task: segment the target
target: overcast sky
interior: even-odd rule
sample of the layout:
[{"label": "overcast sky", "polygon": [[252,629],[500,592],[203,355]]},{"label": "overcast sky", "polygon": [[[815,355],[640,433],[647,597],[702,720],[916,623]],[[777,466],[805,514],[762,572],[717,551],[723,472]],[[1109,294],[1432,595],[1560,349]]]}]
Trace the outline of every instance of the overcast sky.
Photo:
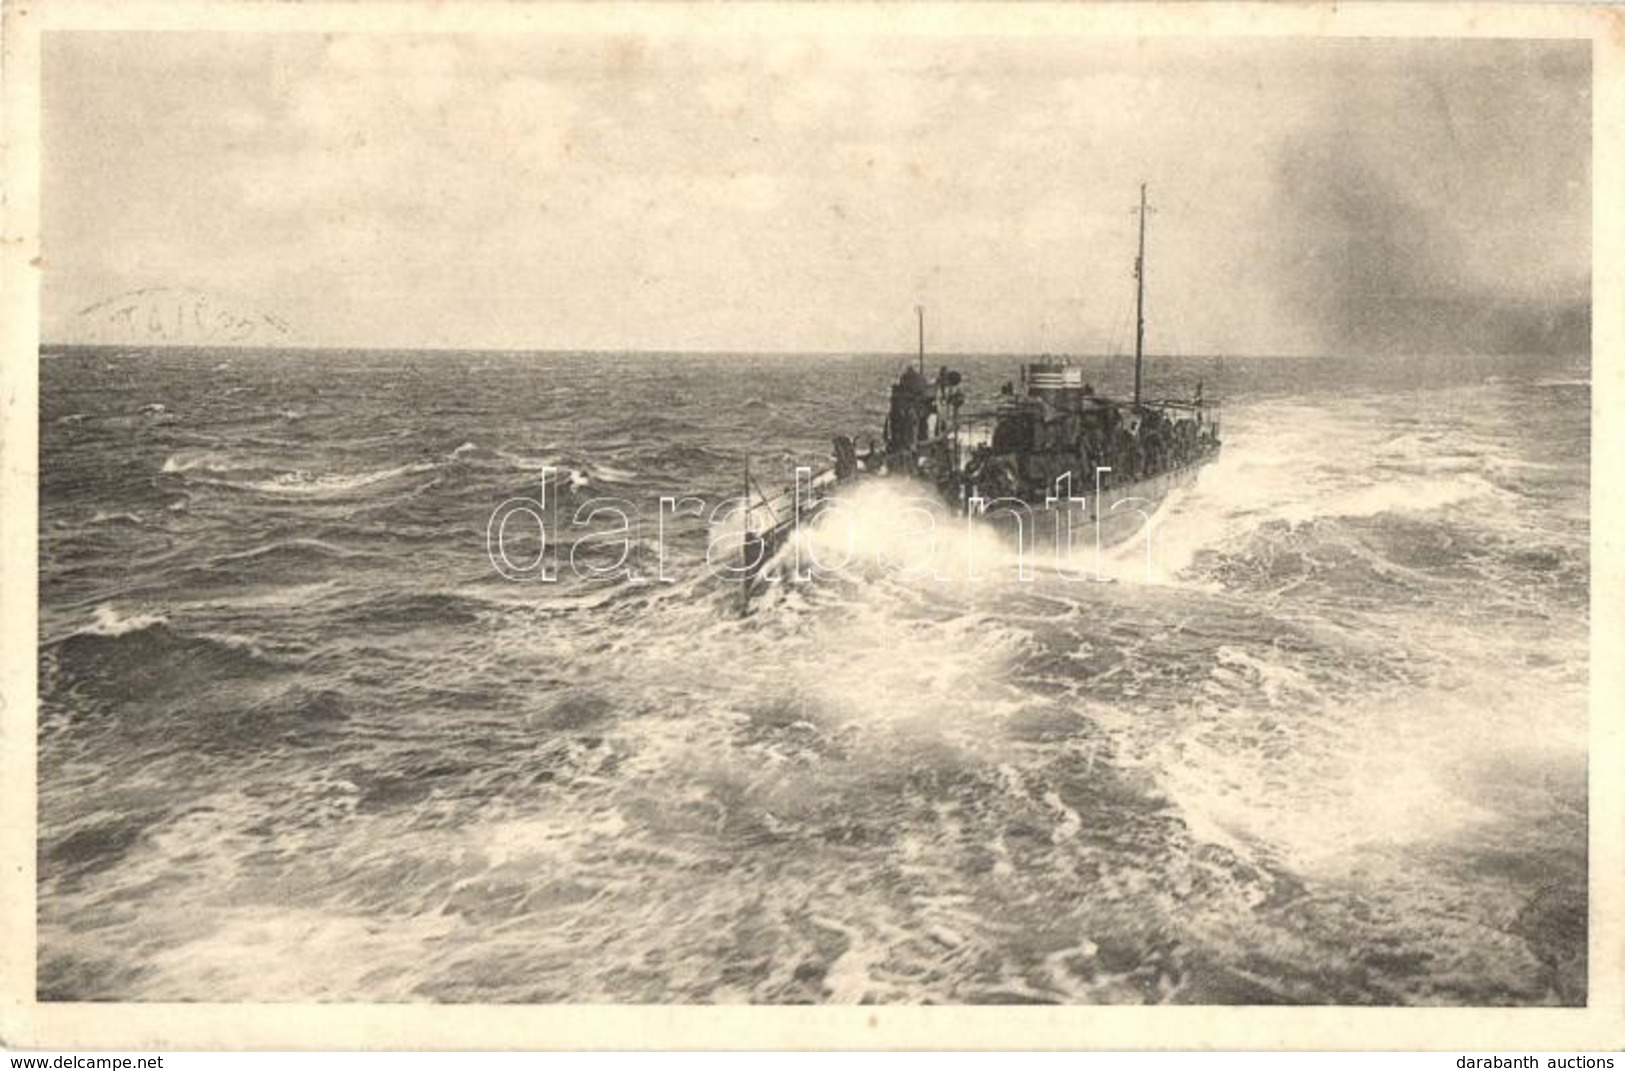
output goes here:
[{"label": "overcast sky", "polygon": [[389,347],[897,351],[913,346],[913,305],[926,304],[933,349],[1100,353],[1128,343],[1137,184],[1151,184],[1148,308],[1152,352],[1288,353],[1558,351],[1585,345],[1590,259],[1590,67],[1588,42],[1306,40],[1234,41],[888,37],[356,37],[51,33],[45,41],[43,337],[54,342],[87,338],[86,307],[132,289],[184,286],[280,319],[298,344]]}]

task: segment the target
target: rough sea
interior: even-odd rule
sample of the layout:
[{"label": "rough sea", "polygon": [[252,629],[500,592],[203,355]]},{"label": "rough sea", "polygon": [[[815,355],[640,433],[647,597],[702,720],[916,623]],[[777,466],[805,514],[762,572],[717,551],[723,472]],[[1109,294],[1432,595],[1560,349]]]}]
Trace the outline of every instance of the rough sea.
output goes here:
[{"label": "rough sea", "polygon": [[[1589,375],[1585,359],[1203,360],[1152,362],[1151,391],[1223,397],[1224,453],[1156,514],[1150,565],[1139,541],[1105,552],[1106,583],[1042,563],[1023,581],[979,532],[945,532],[952,553],[978,545],[989,562],[981,581],[856,566],[845,577],[774,586],[741,618],[735,589],[701,567],[711,529],[695,518],[654,525],[661,496],[736,496],[745,460],[769,488],[827,457],[830,434],[878,435],[898,357],[65,350],[41,357],[38,994],[56,1000],[1582,1004],[1586,997]],[[563,517],[597,496],[644,510],[635,562],[652,574],[663,546],[670,582],[504,580],[487,555],[487,519],[503,500],[539,494],[548,467]],[[983,396],[1016,373],[1017,357],[953,361]],[[898,514],[905,489],[874,486],[851,509],[876,521]],[[1122,392],[1128,366],[1095,361],[1096,386]]]}]

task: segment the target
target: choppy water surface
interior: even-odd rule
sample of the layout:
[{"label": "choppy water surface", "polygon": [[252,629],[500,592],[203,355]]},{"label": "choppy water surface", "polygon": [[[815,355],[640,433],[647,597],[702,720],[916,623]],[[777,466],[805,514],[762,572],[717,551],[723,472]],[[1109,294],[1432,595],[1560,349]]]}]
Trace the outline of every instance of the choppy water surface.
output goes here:
[{"label": "choppy water surface", "polygon": [[[891,359],[67,351],[42,360],[39,987],[42,998],[531,1001],[890,1001],[1579,1003],[1584,1002],[1589,394],[1586,366],[1536,361],[1191,363],[1152,370],[1183,388],[1198,371],[1225,401],[1226,452],[1159,515],[1149,578],[1138,546],[1108,553],[1112,584],[1040,567],[1031,583],[995,568],[978,584],[858,568],[849,578],[775,589],[747,620],[698,565],[708,533],[686,520],[665,533],[673,584],[507,583],[486,559],[486,517],[504,498],[538,494],[543,465],[572,480],[563,508],[606,494],[654,508],[662,494],[733,495],[746,453],[768,484],[826,453],[829,432],[878,433]],[[1014,361],[962,361],[973,384],[996,389]],[[875,517],[896,511],[883,486],[853,507]]]}]

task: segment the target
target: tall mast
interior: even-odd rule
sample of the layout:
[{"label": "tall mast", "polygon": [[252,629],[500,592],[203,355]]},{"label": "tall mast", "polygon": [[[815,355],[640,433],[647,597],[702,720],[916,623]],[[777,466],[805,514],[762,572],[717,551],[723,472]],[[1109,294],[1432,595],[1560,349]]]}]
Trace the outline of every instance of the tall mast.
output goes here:
[{"label": "tall mast", "polygon": [[1135,263],[1136,289],[1136,324],[1133,404],[1138,407],[1141,400],[1143,349],[1145,324],[1144,311],[1144,267],[1147,202],[1146,184],[1142,182],[1139,212],[1139,228],[1138,251]]},{"label": "tall mast", "polygon": [[924,347],[923,324],[923,305],[916,305],[915,309],[917,317],[918,357],[918,367],[922,375],[924,370]]}]

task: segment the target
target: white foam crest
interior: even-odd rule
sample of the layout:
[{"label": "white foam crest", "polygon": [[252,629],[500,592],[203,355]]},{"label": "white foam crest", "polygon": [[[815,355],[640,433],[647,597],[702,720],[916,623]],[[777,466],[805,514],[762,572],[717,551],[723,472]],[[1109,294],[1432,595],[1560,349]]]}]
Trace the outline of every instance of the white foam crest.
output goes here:
[{"label": "white foam crest", "polygon": [[86,522],[92,525],[118,523],[126,523],[140,525],[145,523],[141,517],[132,512],[108,512],[99,510]]},{"label": "white foam crest", "polygon": [[612,841],[626,833],[628,827],[624,818],[613,808],[588,816],[578,814],[519,817],[483,824],[474,828],[475,848],[490,866],[496,867],[524,861],[545,860],[551,867],[564,867],[589,848],[592,840]]},{"label": "white foam crest", "polygon": [[1356,518],[1372,517],[1385,513],[1424,513],[1478,498],[1495,498],[1506,494],[1479,475],[1463,474],[1447,477],[1414,477],[1384,480],[1330,497],[1319,504],[1317,514]]},{"label": "white foam crest", "polygon": [[516,468],[527,472],[532,471],[538,472],[545,468],[559,470],[568,468],[560,457],[549,455],[526,455],[498,449],[495,455]]},{"label": "white foam crest", "polygon": [[800,559],[806,568],[839,575],[872,577],[879,574],[906,583],[960,585],[1020,576],[1024,564],[1029,574],[1037,562],[1031,550],[1024,554],[1012,539],[974,519],[952,513],[928,487],[904,480],[873,480],[859,484],[839,496],[810,523],[798,531]]},{"label": "white foam crest", "polygon": [[161,471],[165,473],[179,473],[199,470],[214,472],[226,472],[243,466],[226,455],[215,452],[183,452],[168,456],[163,463]]},{"label": "white foam crest", "polygon": [[[1301,870],[1344,877],[1386,856],[1404,871],[1404,858],[1431,845],[1453,843],[1512,818],[1520,800],[1496,787],[1496,773],[1527,768],[1578,771],[1575,783],[1582,783],[1586,742],[1584,694],[1563,694],[1544,681],[1520,682],[1503,674],[1474,674],[1421,691],[1385,689],[1327,706],[1308,668],[1231,647],[1219,649],[1207,698],[1177,725],[1145,726],[1123,718],[1114,728],[1146,753],[1161,783],[1202,839],[1257,847]],[[1477,657],[1489,662],[1502,661],[1479,646]],[[1527,779],[1544,786],[1543,775]]]},{"label": "white foam crest", "polygon": [[[327,595],[344,588],[343,583],[335,578],[310,583],[256,588],[222,597],[218,596],[190,602],[177,602],[172,604],[178,609],[271,609],[293,607],[308,607]],[[240,556],[251,557],[266,553],[265,546],[240,552]],[[324,548],[343,553],[341,549],[323,543]]]},{"label": "white foam crest", "polygon": [[814,916],[813,921],[823,928],[840,933],[846,940],[846,949],[830,965],[823,981],[829,992],[828,1001],[835,1004],[857,1004],[874,997],[877,971],[886,960],[890,951],[889,942],[872,940],[868,938],[855,927],[826,916]]},{"label": "white foam crest", "polygon": [[1082,533],[1085,543],[1073,552],[1078,567],[1087,567],[1098,578],[1125,584],[1156,587],[1183,586],[1188,582],[1185,573],[1199,552],[1223,538],[1229,528],[1225,519],[1223,502],[1201,486],[1173,490],[1138,533],[1120,543],[1100,549],[1098,569],[1093,564],[1096,554],[1089,532]]},{"label": "white foam crest", "polygon": [[429,462],[419,462],[390,468],[358,473],[331,473],[317,474],[303,469],[282,473],[268,480],[244,481],[231,485],[270,494],[315,497],[340,494],[401,477],[431,471],[436,466]]},{"label": "white foam crest", "polygon": [[[764,572],[774,575],[812,576],[820,582],[836,578],[871,581],[882,577],[921,588],[957,588],[967,590],[1014,583],[1039,584],[1057,575],[1074,582],[1104,581],[1159,585],[1182,583],[1181,574],[1200,550],[1224,533],[1221,501],[1177,488],[1149,514],[1149,522],[1129,538],[1113,544],[1101,544],[1097,524],[1074,517],[1069,548],[1062,515],[1036,506],[1024,520],[1019,540],[1015,526],[994,510],[985,518],[953,512],[925,485],[894,479],[867,481],[845,491],[801,528]],[[742,537],[741,512],[734,510],[713,524],[711,537],[716,546],[727,548]]]},{"label": "white foam crest", "polygon": [[[1425,513],[1472,501],[1502,499],[1509,495],[1486,478],[1503,462],[1462,452],[1460,439],[1452,439],[1458,452],[1442,455],[1435,436],[1418,432],[1385,433],[1356,408],[1345,414],[1307,405],[1245,411],[1232,420],[1234,430],[1219,461],[1205,471],[1179,512],[1205,516],[1209,521],[1198,526],[1204,545],[1245,535],[1266,520],[1299,524],[1327,517],[1365,518],[1387,513]],[[1161,534],[1187,538],[1192,526],[1181,525]]]},{"label": "white foam crest", "polygon": [[295,538],[284,540],[275,540],[242,550],[219,555],[212,559],[212,563],[254,560],[270,554],[292,550],[307,550],[335,558],[359,557],[361,552],[349,550],[336,544],[312,538]]},{"label": "white foam crest", "polygon": [[813,720],[841,727],[886,749],[923,741],[983,752],[996,746],[997,727],[1029,699],[1011,680],[1010,666],[1030,637],[1026,629],[985,613],[967,612],[956,597],[940,608],[930,601],[918,605],[896,597],[913,589],[889,584],[876,589],[860,589],[834,613],[819,613],[776,644],[784,658],[775,660],[773,674],[762,681],[804,703]]},{"label": "white foam crest", "polygon": [[[196,999],[201,993],[220,1000],[318,1000],[372,995],[376,999],[412,999],[418,974],[401,970],[378,978],[377,963],[409,963],[422,958],[422,949],[455,933],[461,921],[454,915],[419,914],[382,925],[370,914],[280,905],[273,914],[258,906],[213,911],[206,935],[178,944],[161,946],[149,956],[155,979],[144,983],[140,994],[147,999]],[[275,949],[276,955],[244,957],[243,949]],[[345,956],[333,956],[333,949],[345,949]]]},{"label": "white foam crest", "polygon": [[165,624],[169,619],[161,613],[134,613],[126,615],[112,604],[100,604],[94,608],[94,623],[78,632],[83,635],[118,636]]},{"label": "white foam crest", "polygon": [[607,463],[596,462],[589,465],[589,476],[608,481],[625,483],[635,481],[639,475],[634,471]]},{"label": "white foam crest", "polygon": [[341,493],[404,476],[430,471],[437,467],[435,462],[424,461],[354,473],[334,472],[317,472],[262,458],[238,457],[215,451],[183,452],[167,456],[160,471],[169,474],[203,473],[216,478],[197,480],[201,482],[271,494],[321,496]]}]

